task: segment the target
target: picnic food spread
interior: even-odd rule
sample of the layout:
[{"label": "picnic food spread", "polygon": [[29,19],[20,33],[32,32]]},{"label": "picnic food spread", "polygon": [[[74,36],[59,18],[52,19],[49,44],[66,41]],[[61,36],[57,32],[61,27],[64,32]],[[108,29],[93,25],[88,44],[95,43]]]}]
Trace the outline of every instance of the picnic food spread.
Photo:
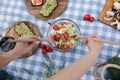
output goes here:
[{"label": "picnic food spread", "polygon": [[[79,40],[75,38],[77,32],[77,34],[79,34],[76,30],[76,26],[71,22],[63,21],[59,21],[61,22],[55,23],[52,27],[50,31],[51,36],[52,35],[53,40],[55,43],[55,48],[51,47],[48,42],[48,44],[41,43],[39,48],[42,48],[38,51],[44,55],[45,59],[47,54],[49,58],[49,56],[50,55],[46,53],[55,53],[54,52],[55,50],[59,51],[63,51],[64,54],[64,51],[69,51],[68,53],[69,55],[65,55],[66,56],[68,56],[70,55],[70,50],[70,49],[74,49],[78,41]],[[29,12],[34,16],[42,21],[41,19],[44,19],[44,24],[46,24],[50,21],[46,21],[49,19],[53,19],[58,17],[66,8],[68,1],[69,0],[26,0],[26,6]],[[22,36],[27,35],[35,35],[39,37],[40,35],[40,31],[35,25],[30,22],[24,21],[19,21],[21,22],[16,22],[11,26],[8,29],[5,34],[5,36],[11,36],[17,39]],[[120,0],[113,0],[114,4],[113,2],[112,7],[109,7],[109,9],[106,9],[105,14],[102,18],[105,22],[108,22],[110,26],[114,26],[117,30],[120,30]],[[91,13],[88,12],[84,14],[83,13],[82,17],[85,23],[87,20],[91,27],[92,26],[94,25],[95,19],[95,18],[97,18],[92,16],[96,16]],[[46,69],[43,73],[42,75],[46,75],[45,77],[47,78],[55,74],[62,69],[63,68],[55,68],[54,70],[50,70],[45,68]],[[116,70],[111,69],[113,68],[109,68],[108,70],[112,76],[113,77],[109,79],[119,79],[119,73],[120,73],[118,69]],[[62,54],[53,54],[53,56],[52,55],[52,54],[50,56],[51,60],[53,60],[57,58],[54,56],[62,55],[62,56],[64,59],[59,60],[61,61],[64,60],[68,60],[64,57],[63,56],[65,56]],[[22,57],[26,57],[30,56],[35,52],[38,47],[37,45],[33,50],[32,52],[31,50],[29,55],[26,55]],[[80,21],[79,21],[80,17],[76,17],[71,11],[71,13],[69,17],[72,19],[73,16],[76,20],[77,18],[79,22],[77,23],[78,25]],[[111,61],[114,61],[109,63],[111,63],[118,62],[117,66],[118,64],[119,66],[119,60],[120,60],[119,58],[115,58],[115,59]],[[36,25],[38,25],[40,29],[43,29],[43,27],[47,27],[49,30],[48,26],[41,26],[43,25],[39,23]],[[86,36],[87,31],[86,27],[82,26],[81,26],[83,30],[85,28],[86,30],[83,35],[85,34]],[[73,8],[75,5],[74,6],[70,4],[69,6],[70,10],[73,10]],[[78,52],[71,51],[72,53],[79,53],[79,49]],[[41,58],[37,60],[40,60],[40,59],[44,62],[42,63],[46,62]],[[37,21],[39,22],[39,20],[37,19],[38,20],[34,20],[35,21],[34,24]],[[36,62],[36,59],[33,57],[29,59],[34,59],[32,58],[34,58]],[[70,59],[73,63],[73,59],[70,58]],[[36,55],[38,56],[38,54],[35,54],[34,56],[36,57]],[[37,71],[38,66],[37,64],[37,68],[35,68]],[[76,10],[78,11],[74,13],[76,14],[76,13],[80,10]],[[78,6],[77,6],[77,9],[80,7]],[[78,46],[75,50],[78,48],[79,48]],[[54,71],[57,69],[58,71]],[[31,18],[35,19],[34,17]],[[77,0],[78,2],[80,1],[78,0]],[[69,13],[68,11],[67,15]],[[33,62],[34,64],[34,61],[32,60]],[[32,15],[27,15],[30,16]],[[95,25],[96,27],[96,22]],[[60,53],[62,52],[57,52]],[[64,17],[63,15],[62,17]],[[66,15],[65,17],[67,17]],[[89,28],[91,28],[90,26]],[[75,54],[71,54],[73,55]],[[76,54],[78,55],[80,54]],[[32,66],[34,66],[33,64]],[[55,64],[54,66],[56,66]],[[95,29],[96,31],[96,28]],[[48,66],[47,67],[48,69]]]}]

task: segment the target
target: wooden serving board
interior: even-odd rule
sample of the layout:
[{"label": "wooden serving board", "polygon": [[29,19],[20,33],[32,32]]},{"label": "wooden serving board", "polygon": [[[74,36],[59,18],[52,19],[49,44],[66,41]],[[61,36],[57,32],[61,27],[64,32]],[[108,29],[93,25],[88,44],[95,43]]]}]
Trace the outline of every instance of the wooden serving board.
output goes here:
[{"label": "wooden serving board", "polygon": [[33,6],[31,0],[26,0],[26,3],[25,3],[27,7],[29,12],[34,16],[40,19],[47,20],[55,18],[62,14],[66,8],[68,3],[68,0],[57,0],[58,4],[57,6],[50,15],[51,16],[45,17],[43,15],[39,14],[39,12],[42,6],[45,2],[47,0],[43,0],[43,4],[39,6]]},{"label": "wooden serving board", "polygon": [[[40,33],[39,29],[36,27],[37,26],[32,23],[27,21],[19,21],[21,22],[17,22],[13,24],[13,25],[9,27],[7,31],[5,32],[5,36],[11,36],[15,38],[16,39],[18,39],[20,37],[16,31],[15,32],[16,25],[19,25],[20,23],[24,23],[30,28],[34,35],[38,36],[39,38],[41,36]],[[24,55],[23,57],[27,57],[32,55],[36,50],[38,47],[39,46],[35,46],[32,50],[32,51],[29,52],[28,55]]]},{"label": "wooden serving board", "polygon": [[102,22],[117,30],[117,26],[113,26],[109,25],[112,23],[110,22],[114,22],[113,21],[116,17],[113,18],[113,20],[109,21],[104,20],[104,18],[106,15],[106,11],[107,11],[113,8],[113,6],[114,0],[107,0],[107,2],[102,11],[98,19]]}]

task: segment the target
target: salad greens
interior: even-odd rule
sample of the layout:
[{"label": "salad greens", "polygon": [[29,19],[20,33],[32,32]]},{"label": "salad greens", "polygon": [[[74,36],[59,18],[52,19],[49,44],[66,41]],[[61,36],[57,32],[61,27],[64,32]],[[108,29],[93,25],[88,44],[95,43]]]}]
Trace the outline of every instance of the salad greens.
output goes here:
[{"label": "salad greens", "polygon": [[54,62],[50,64],[51,65],[45,64],[44,74],[46,75],[40,79],[42,80],[46,80],[46,78],[48,78],[54,75],[60,71],[65,67],[65,62],[63,62],[62,66],[56,69],[55,67],[55,63]]},{"label": "salad greens", "polygon": [[77,41],[73,36],[76,35],[75,30],[75,26],[71,23],[66,22],[62,21],[64,22],[58,22],[57,24],[53,25],[51,32],[53,38],[55,42],[56,47],[58,50],[62,50],[66,51],[74,47]]},{"label": "salad greens", "polygon": [[[120,80],[120,70],[113,68],[109,67],[111,68],[108,68],[108,71],[112,80]],[[120,57],[116,57],[118,56],[111,58],[113,59],[108,60],[107,64],[108,63],[109,64],[113,64],[120,65]]]}]

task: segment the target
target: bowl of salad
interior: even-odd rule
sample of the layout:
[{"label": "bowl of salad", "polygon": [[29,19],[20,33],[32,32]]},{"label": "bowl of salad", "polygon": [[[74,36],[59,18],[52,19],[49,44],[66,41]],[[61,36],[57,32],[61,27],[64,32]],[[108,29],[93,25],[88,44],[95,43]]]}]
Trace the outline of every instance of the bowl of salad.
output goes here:
[{"label": "bowl of salad", "polygon": [[76,33],[80,34],[80,30],[77,24],[73,21],[69,19],[61,19],[57,20],[51,24],[48,30],[47,36],[49,37],[50,35],[51,37],[54,42],[54,47],[53,48],[59,51],[69,51],[73,49],[78,45],[79,41],[79,39],[75,39],[75,37],[73,37],[77,34]]}]

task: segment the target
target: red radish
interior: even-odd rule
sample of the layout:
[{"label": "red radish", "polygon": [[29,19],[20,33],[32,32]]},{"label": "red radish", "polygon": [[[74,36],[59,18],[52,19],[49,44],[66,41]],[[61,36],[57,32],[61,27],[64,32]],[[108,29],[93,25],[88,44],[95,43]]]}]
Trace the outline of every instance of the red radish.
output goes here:
[{"label": "red radish", "polygon": [[66,41],[67,40],[69,39],[69,35],[66,31],[63,35]]},{"label": "red radish", "polygon": [[58,30],[60,29],[59,26],[55,25],[54,24],[53,29],[57,31]]},{"label": "red radish", "polygon": [[46,45],[44,44],[40,44],[40,46],[42,49],[46,49]]},{"label": "red radish", "polygon": [[48,47],[46,48],[47,52],[52,52],[53,51],[51,47],[50,46],[46,46]]},{"label": "red radish", "polygon": [[64,50],[68,50],[69,49],[69,45],[65,44],[64,44],[63,48]]},{"label": "red radish", "polygon": [[47,53],[46,49],[42,49],[42,54],[46,54]]},{"label": "red radish", "polygon": [[90,14],[85,14],[83,18],[83,20],[89,20],[90,18]]},{"label": "red radish", "polygon": [[94,17],[91,16],[89,21],[92,22],[94,22]]}]

